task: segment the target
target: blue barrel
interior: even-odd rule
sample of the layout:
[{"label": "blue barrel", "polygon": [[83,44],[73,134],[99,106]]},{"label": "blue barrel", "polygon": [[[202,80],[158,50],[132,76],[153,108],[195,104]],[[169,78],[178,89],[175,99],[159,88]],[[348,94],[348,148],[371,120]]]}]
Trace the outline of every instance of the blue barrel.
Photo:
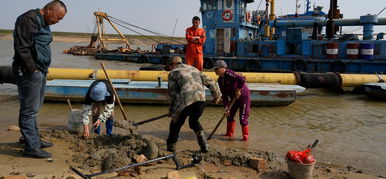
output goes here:
[{"label": "blue barrel", "polygon": [[360,54],[362,59],[373,59],[374,49],[374,44],[372,43],[364,43],[360,44]]}]

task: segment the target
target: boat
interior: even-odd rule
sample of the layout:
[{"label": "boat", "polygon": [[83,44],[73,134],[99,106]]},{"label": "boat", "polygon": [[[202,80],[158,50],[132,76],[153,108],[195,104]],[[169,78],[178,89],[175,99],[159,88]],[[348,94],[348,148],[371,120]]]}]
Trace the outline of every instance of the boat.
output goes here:
[{"label": "boat", "polygon": [[[167,91],[167,82],[155,81],[133,81],[125,79],[114,79],[112,82],[122,103],[147,104],[167,104],[169,103]],[[248,87],[250,88],[251,96],[251,105],[256,106],[288,105],[296,100],[297,93],[303,92],[306,89],[297,85],[285,85],[270,83],[247,83]],[[50,101],[64,101],[68,99],[72,101],[83,101],[89,86],[95,80],[48,80],[46,87],[45,100]],[[206,103],[213,105],[213,98],[207,88],[206,91]]]},{"label": "boat", "polygon": [[365,89],[365,93],[370,99],[381,100],[385,101],[386,99],[386,83],[382,82],[380,83],[365,83],[364,85]]},{"label": "boat", "polygon": [[[200,11],[202,15],[202,25],[206,32],[207,41],[204,45],[204,68],[209,69],[213,67],[213,63],[218,60],[225,60],[231,70],[247,72],[287,72],[294,71],[315,73],[330,72],[362,74],[386,73],[386,43],[383,39],[383,33],[374,34],[374,26],[386,25],[386,18],[382,18],[372,14],[363,15],[354,19],[343,19],[339,9],[337,0],[330,0],[330,7],[329,14],[324,13],[319,5],[310,10],[310,0],[307,0],[307,10],[302,14],[297,13],[276,17],[275,12],[275,0],[267,1],[265,10],[247,11],[247,6],[255,0],[221,0],[217,1],[207,0],[200,0],[201,4]],[[172,53],[169,47],[159,51],[159,55],[131,53],[130,54],[106,52],[95,53],[95,59],[126,60],[134,62],[143,62],[163,64],[167,58],[177,54],[183,57],[182,53]],[[362,39],[356,34],[336,34],[339,29],[346,26],[363,28]],[[132,59],[139,59],[142,55],[142,60],[129,60]]]}]

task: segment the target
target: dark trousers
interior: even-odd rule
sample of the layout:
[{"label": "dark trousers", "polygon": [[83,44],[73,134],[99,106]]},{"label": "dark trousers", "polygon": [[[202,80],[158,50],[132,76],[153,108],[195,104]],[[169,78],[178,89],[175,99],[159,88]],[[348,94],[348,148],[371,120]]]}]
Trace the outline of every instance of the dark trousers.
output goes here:
[{"label": "dark trousers", "polygon": [[169,128],[169,135],[168,139],[167,139],[169,143],[176,143],[178,139],[181,127],[185,122],[186,119],[189,115],[189,127],[196,133],[203,130],[202,126],[201,125],[198,121],[203,112],[205,103],[202,101],[198,101],[184,108],[179,116],[177,120],[171,120],[171,122]]},{"label": "dark trousers", "polygon": [[37,123],[37,115],[40,109],[43,104],[46,84],[46,74],[39,71],[35,72],[31,74],[25,74],[14,71],[17,82],[19,97],[20,104],[19,117],[19,125],[21,133],[25,140],[26,141],[25,146],[26,149],[37,149],[41,147],[40,140],[39,131]]}]

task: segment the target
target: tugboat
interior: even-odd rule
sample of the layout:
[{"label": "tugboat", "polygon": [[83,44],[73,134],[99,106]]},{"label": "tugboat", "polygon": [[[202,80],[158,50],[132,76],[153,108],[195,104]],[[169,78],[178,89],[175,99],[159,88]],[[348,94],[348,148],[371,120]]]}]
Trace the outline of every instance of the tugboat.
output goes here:
[{"label": "tugboat", "polygon": [[[317,6],[311,10],[310,0],[306,0],[306,11],[302,14],[297,13],[276,17],[275,12],[275,0],[265,0],[265,10],[248,11],[247,6],[255,0],[201,0],[202,25],[206,32],[206,42],[204,46],[204,68],[211,69],[216,60],[225,60],[231,70],[249,72],[304,72],[317,73],[330,72],[362,74],[381,74],[386,72],[386,43],[383,39],[383,33],[374,34],[374,25],[386,25],[386,18],[380,18],[376,15],[368,14],[356,19],[344,19],[338,8],[338,0],[330,0],[330,9],[328,13],[322,11],[323,7]],[[136,51],[124,48],[114,51],[102,51],[95,54],[95,59],[117,60],[144,63],[162,64],[169,58],[177,55],[183,57],[183,46],[182,42],[175,44],[160,43],[150,52]],[[354,26],[363,27],[363,35],[336,33],[344,26]],[[105,15],[104,18],[108,20],[110,16]],[[101,35],[98,39],[104,39]]]},{"label": "tugboat", "polygon": [[[204,49],[204,68],[211,68],[216,60],[225,60],[231,68],[237,71],[260,72],[288,72],[292,71],[313,72],[365,73],[386,73],[386,44],[383,40],[383,33],[378,34],[374,41],[373,26],[378,25],[386,25],[386,18],[380,18],[376,15],[364,15],[357,19],[342,19],[343,15],[339,12],[337,0],[330,0],[330,10],[327,16],[319,5],[310,11],[310,1],[307,0],[307,11],[303,14],[297,14],[275,17],[275,0],[266,0],[266,10],[250,12],[246,10],[247,5],[253,2],[253,0],[201,0],[201,10],[203,22],[203,26],[206,31],[207,38]],[[356,34],[335,34],[343,26],[363,26],[363,37],[361,41]],[[325,28],[326,34],[322,34]]]}]

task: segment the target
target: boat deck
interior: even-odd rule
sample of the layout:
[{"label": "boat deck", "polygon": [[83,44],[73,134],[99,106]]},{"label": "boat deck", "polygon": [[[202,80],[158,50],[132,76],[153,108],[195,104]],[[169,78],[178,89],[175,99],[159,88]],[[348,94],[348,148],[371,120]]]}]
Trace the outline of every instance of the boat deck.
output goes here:
[{"label": "boat deck", "polygon": [[[126,103],[155,104],[168,104],[167,82],[162,82],[160,87],[157,82],[121,80],[113,80],[113,84],[120,98],[121,102]],[[251,93],[251,105],[287,105],[295,101],[297,92],[301,92],[306,89],[297,85],[285,85],[270,83],[247,83]],[[69,98],[72,101],[83,101],[89,86],[95,80],[53,80],[47,81],[46,94],[45,99],[49,101],[64,101]],[[209,104],[213,104],[213,98],[208,89],[206,89],[207,103]]]}]

